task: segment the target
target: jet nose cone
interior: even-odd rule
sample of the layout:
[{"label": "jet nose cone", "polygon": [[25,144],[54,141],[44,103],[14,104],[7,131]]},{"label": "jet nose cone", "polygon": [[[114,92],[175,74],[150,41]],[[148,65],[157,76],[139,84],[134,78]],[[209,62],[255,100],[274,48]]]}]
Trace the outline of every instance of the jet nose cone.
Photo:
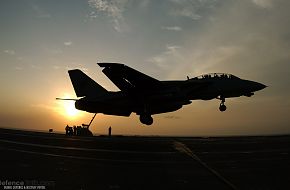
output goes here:
[{"label": "jet nose cone", "polygon": [[255,90],[258,91],[263,89],[267,87],[266,85],[260,83],[256,83],[255,86]]}]

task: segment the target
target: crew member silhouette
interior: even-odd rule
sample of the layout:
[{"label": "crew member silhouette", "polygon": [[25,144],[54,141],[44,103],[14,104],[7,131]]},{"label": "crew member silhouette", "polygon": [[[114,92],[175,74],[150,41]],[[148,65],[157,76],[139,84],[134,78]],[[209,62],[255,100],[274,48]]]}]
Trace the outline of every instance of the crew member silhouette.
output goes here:
[{"label": "crew member silhouette", "polygon": [[111,125],[108,130],[108,136],[111,137],[111,134],[112,130]]},{"label": "crew member silhouette", "polygon": [[68,124],[65,128],[66,134],[67,136],[69,133],[69,128]]},{"label": "crew member silhouette", "polygon": [[76,129],[77,129],[75,125],[73,127],[73,135],[76,136],[76,131],[77,133]]}]

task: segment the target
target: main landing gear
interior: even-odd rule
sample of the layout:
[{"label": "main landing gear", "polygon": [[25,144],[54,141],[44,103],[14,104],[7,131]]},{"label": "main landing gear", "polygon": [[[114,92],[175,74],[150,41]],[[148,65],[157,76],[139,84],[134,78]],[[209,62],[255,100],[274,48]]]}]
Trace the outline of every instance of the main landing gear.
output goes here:
[{"label": "main landing gear", "polygon": [[149,125],[153,124],[153,117],[152,119],[151,115],[147,114],[141,114],[139,120],[140,118],[140,122],[144,124]]},{"label": "main landing gear", "polygon": [[219,108],[220,111],[222,112],[226,111],[227,108],[225,104],[224,105],[225,101],[225,98],[222,97],[220,98],[221,102]]},{"label": "main landing gear", "polygon": [[148,125],[152,125],[153,123],[153,118],[152,118],[149,110],[150,110],[149,106],[148,105],[144,99],[144,106],[142,112],[141,111],[139,119],[142,124]]}]

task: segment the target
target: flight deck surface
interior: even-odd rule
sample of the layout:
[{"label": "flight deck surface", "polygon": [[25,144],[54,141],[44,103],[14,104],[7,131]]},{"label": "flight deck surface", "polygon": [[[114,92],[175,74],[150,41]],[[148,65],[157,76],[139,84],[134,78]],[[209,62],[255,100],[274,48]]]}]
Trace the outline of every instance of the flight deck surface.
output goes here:
[{"label": "flight deck surface", "polygon": [[290,136],[267,136],[245,137],[211,137],[207,138],[197,137],[156,137],[122,136],[69,137],[62,134],[55,134],[7,129],[0,129],[0,178],[1,182],[0,189],[3,189],[7,181],[21,181],[34,187],[38,186],[47,189],[158,189],[290,189],[290,184]]}]

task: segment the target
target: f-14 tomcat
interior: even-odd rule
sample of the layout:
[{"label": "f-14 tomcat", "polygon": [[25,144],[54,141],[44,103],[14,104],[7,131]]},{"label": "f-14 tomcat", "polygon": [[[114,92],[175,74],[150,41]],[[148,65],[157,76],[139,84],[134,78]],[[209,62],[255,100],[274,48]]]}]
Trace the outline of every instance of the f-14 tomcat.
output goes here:
[{"label": "f-14 tomcat", "polygon": [[144,74],[121,63],[99,63],[97,64],[104,69],[102,71],[121,91],[108,91],[80,70],[76,69],[68,71],[70,78],[76,94],[79,99],[75,99],[75,108],[81,110],[92,113],[101,113],[109,115],[124,116],[129,116],[133,112],[140,116],[140,122],[147,125],[151,125],[153,121],[152,115],[175,111],[191,103],[191,100],[203,100],[220,99],[219,111],[226,111],[225,98],[245,96],[250,97],[257,91],[264,89],[265,85],[257,82],[241,79],[231,74],[217,73],[207,74],[185,80],[161,81]]}]

